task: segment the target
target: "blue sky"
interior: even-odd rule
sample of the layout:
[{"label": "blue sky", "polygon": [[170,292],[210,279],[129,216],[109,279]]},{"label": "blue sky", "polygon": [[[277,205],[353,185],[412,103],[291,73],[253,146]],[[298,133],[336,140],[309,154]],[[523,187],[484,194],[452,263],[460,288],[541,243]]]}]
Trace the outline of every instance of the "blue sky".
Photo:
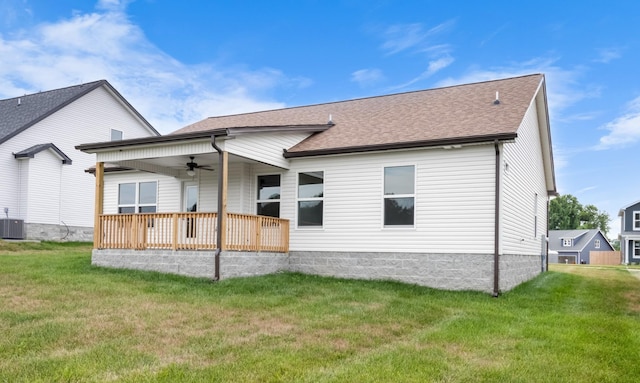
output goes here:
[{"label": "blue sky", "polygon": [[611,238],[619,233],[618,209],[640,199],[640,176],[631,172],[638,169],[640,146],[640,1],[479,1],[323,0],[251,1],[93,0],[0,0],[0,99],[106,78],[163,134],[206,117],[380,95],[535,73],[546,74],[558,192],[575,195],[583,204],[593,204],[611,215]]}]

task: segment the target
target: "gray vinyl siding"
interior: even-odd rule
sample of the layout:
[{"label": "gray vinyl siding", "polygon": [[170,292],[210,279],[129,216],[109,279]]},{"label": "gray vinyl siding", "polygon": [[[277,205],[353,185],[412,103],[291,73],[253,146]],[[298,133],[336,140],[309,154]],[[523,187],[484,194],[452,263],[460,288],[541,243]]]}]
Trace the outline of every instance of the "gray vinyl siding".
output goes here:
[{"label": "gray vinyl siding", "polygon": [[[633,214],[634,210],[636,212],[640,211],[640,203],[638,203],[631,206],[630,206],[624,210],[624,227],[621,231],[627,231],[631,232],[634,231],[633,225]],[[637,228],[635,231],[638,231]]]}]

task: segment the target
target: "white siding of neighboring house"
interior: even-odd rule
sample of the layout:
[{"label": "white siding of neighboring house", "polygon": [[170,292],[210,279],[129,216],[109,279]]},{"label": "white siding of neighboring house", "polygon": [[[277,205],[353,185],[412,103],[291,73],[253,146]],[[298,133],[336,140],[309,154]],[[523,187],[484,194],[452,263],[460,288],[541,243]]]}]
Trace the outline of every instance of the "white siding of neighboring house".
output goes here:
[{"label": "white siding of neighboring house", "polygon": [[[449,150],[439,149],[428,149],[295,159],[291,160],[291,170],[283,174],[281,217],[291,220],[290,249],[294,251],[353,251],[450,253],[486,254],[493,252],[494,214],[494,178],[495,154],[493,145],[478,145]],[[383,228],[383,170],[385,166],[397,166],[416,165],[416,224],[414,228]],[[296,228],[296,195],[297,171],[324,171],[324,227],[316,228]]]},{"label": "white siding of neighboring house", "polygon": [[[113,96],[105,88],[99,87],[0,145],[0,176],[7,182],[0,182],[0,208],[9,207],[11,215],[15,218],[22,218],[28,222],[62,224],[62,222],[70,226],[93,227],[93,222],[95,178],[84,170],[96,164],[95,155],[87,154],[76,150],[75,146],[80,144],[110,140],[111,129],[122,130],[124,139],[149,136],[151,132]],[[19,163],[11,154],[28,148],[34,145],[52,142],[73,161],[72,165],[61,165],[61,173],[49,174],[42,170],[38,170],[34,165],[43,157],[49,155],[44,152],[37,153],[35,158],[20,161],[32,161],[29,165],[30,173],[38,173],[38,178],[30,175],[28,189],[61,185],[55,195],[47,194],[47,205],[55,207],[47,211],[40,209],[27,212],[26,207],[19,205],[24,203],[24,198],[20,198],[16,185],[19,181]],[[29,201],[31,210],[35,201]],[[14,216],[17,211],[19,216]]]},{"label": "white siding of neighboring house", "polygon": [[61,159],[50,150],[45,150],[37,154],[33,159],[19,161],[27,162],[30,170],[28,174],[28,187],[26,191],[27,205],[29,208],[25,220],[28,222],[36,222],[46,224],[60,224],[60,219],[62,180],[62,171],[64,166]]},{"label": "white siding of neighboring house", "polygon": [[[501,232],[502,254],[540,254],[542,246],[541,235],[547,235],[547,192],[546,188],[536,103],[532,102],[518,131],[518,136],[514,143],[505,143],[502,161],[502,180]],[[537,192],[537,231],[534,225],[535,196]]]}]

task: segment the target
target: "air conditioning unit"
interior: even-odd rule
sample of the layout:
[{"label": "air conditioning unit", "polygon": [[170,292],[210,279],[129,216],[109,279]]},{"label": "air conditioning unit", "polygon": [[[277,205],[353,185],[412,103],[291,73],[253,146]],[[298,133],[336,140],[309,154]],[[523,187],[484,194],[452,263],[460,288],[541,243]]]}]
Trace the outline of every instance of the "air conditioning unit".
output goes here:
[{"label": "air conditioning unit", "polygon": [[24,220],[6,218],[4,219],[0,219],[0,238],[5,239],[25,239]]}]

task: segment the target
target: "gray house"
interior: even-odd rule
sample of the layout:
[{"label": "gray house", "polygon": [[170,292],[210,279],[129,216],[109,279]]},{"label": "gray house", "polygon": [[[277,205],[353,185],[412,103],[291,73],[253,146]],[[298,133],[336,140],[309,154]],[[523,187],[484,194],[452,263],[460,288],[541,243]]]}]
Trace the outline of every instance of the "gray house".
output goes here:
[{"label": "gray house", "polygon": [[628,264],[632,262],[640,262],[640,201],[637,201],[632,204],[626,206],[621,209],[619,213],[621,220],[620,247],[622,254],[624,263]]},{"label": "gray house", "polygon": [[549,230],[549,250],[557,252],[557,254],[550,255],[549,261],[553,263],[590,264],[590,251],[613,251],[615,250],[606,237],[601,231],[596,229],[591,230],[585,229],[580,230]]}]

